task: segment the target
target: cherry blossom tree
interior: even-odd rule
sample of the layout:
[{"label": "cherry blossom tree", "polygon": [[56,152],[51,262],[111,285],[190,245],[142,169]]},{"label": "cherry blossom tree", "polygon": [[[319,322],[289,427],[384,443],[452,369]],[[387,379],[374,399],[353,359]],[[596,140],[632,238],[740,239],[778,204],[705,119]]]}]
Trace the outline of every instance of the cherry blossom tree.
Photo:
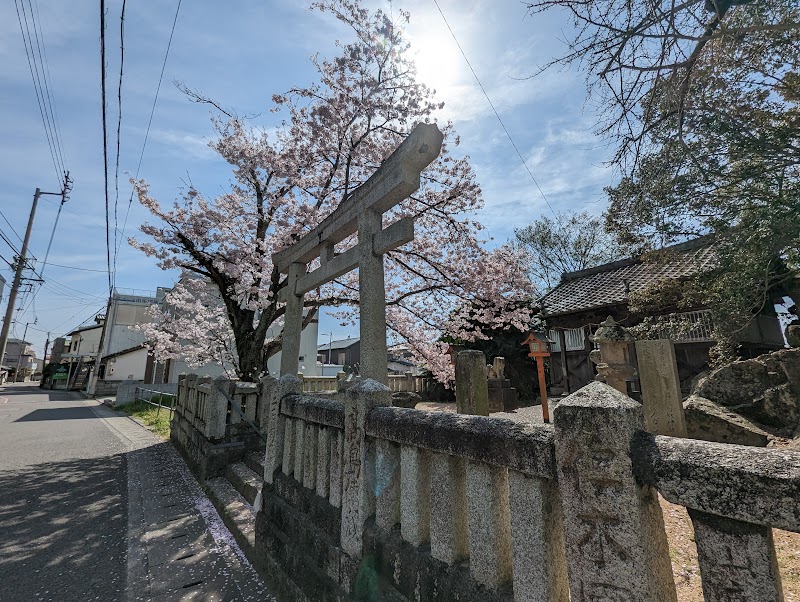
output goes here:
[{"label": "cherry blossom tree", "polygon": [[[189,92],[193,101],[212,103],[220,112],[213,122],[218,135],[209,145],[234,168],[230,190],[211,199],[190,185],[169,209],[152,197],[145,181],[135,182],[139,200],[159,222],[140,226],[147,239],[131,239],[131,243],[158,261],[161,268],[182,270],[184,277],[168,296],[166,307],[153,309],[154,322],[145,328],[157,357],[181,357],[195,365],[209,361],[228,363],[243,380],[254,380],[264,369],[267,358],[281,349],[280,331],[284,310],[277,294],[286,282],[271,263],[271,254],[290,244],[318,224],[376,170],[418,122],[435,122],[435,114],[443,105],[435,100],[433,90],[415,80],[415,68],[398,22],[407,22],[409,14],[395,12],[394,20],[380,10],[371,13],[356,2],[331,0],[313,4],[311,9],[332,15],[348,26],[354,39],[337,43],[339,54],[331,59],[311,58],[319,76],[317,83],[272,96],[273,111],[284,117],[274,134],[252,126],[199,93]],[[440,379],[448,379],[451,370],[435,341],[445,332],[462,340],[483,337],[473,318],[476,310],[487,326],[495,329],[511,323],[523,329],[530,318],[533,291],[515,252],[505,246],[488,253],[474,212],[482,207],[482,194],[468,159],[450,153],[460,143],[450,124],[439,124],[446,137],[439,158],[423,173],[421,189],[384,217],[387,222],[414,215],[416,240],[385,255],[388,332],[406,342]],[[336,306],[343,321],[357,316],[358,275],[355,271],[305,296],[307,307]],[[344,249],[353,240],[336,245]]]}]

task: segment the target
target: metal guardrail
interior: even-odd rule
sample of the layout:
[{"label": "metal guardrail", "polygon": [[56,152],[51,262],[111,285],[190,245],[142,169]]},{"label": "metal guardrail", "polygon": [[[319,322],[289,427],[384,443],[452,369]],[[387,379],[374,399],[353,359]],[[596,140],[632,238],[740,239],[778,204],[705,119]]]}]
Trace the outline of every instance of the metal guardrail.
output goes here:
[{"label": "metal guardrail", "polygon": [[[135,388],[134,395],[134,401],[142,401],[150,405],[157,407],[156,413],[156,417],[158,417],[162,408],[169,410],[169,418],[171,419],[174,410],[177,394],[170,393],[138,387]],[[163,405],[161,402],[164,397],[172,398],[169,406]],[[158,397],[158,404],[152,401],[154,394]],[[150,393],[148,399],[139,393]]]}]

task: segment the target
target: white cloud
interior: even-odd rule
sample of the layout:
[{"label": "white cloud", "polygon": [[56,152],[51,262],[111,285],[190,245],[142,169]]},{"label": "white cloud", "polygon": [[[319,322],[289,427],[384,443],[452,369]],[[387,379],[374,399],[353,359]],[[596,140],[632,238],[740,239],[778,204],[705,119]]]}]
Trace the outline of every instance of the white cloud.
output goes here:
[{"label": "white cloud", "polygon": [[198,159],[213,159],[217,157],[215,151],[208,146],[209,139],[204,136],[200,136],[187,132],[172,130],[157,129],[150,132],[150,137],[153,142],[157,142],[168,148],[170,152],[180,154],[188,154],[190,157]]}]

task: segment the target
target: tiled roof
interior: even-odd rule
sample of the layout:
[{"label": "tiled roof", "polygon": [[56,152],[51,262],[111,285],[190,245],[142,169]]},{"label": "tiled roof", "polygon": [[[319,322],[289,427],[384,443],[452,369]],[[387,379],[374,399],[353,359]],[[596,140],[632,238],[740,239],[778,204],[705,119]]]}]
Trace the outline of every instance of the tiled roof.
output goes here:
[{"label": "tiled roof", "polygon": [[330,349],[333,350],[342,349],[346,349],[350,347],[356,343],[360,341],[360,337],[352,337],[347,339],[341,340],[335,340],[329,343],[318,344],[318,351],[322,351]]},{"label": "tiled roof", "polygon": [[542,298],[543,312],[546,316],[555,316],[626,303],[628,293],[639,292],[657,282],[667,279],[678,279],[692,276],[710,269],[715,265],[716,258],[710,237],[703,237],[665,248],[660,251],[670,253],[668,260],[644,261],[638,257],[614,262],[588,269],[564,274],[559,285]]}]

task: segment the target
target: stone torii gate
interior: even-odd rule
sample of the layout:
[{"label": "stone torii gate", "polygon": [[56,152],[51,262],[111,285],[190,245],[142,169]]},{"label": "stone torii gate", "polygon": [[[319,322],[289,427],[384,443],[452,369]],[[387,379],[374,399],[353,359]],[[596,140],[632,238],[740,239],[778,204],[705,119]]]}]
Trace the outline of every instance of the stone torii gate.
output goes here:
[{"label": "stone torii gate", "polygon": [[[304,294],[354,269],[359,268],[359,294],[361,355],[360,376],[388,384],[385,293],[383,254],[414,239],[414,223],[411,217],[401,219],[382,229],[382,215],[419,189],[421,172],[440,154],[443,135],[435,124],[419,124],[371,177],[357,189],[314,229],[294,244],[272,256],[273,263],[281,273],[289,275],[287,284],[278,298],[286,303],[280,374],[298,374]],[[340,254],[334,253],[334,245],[357,231],[359,243]],[[307,274],[308,263],[320,257],[320,267]]]}]

